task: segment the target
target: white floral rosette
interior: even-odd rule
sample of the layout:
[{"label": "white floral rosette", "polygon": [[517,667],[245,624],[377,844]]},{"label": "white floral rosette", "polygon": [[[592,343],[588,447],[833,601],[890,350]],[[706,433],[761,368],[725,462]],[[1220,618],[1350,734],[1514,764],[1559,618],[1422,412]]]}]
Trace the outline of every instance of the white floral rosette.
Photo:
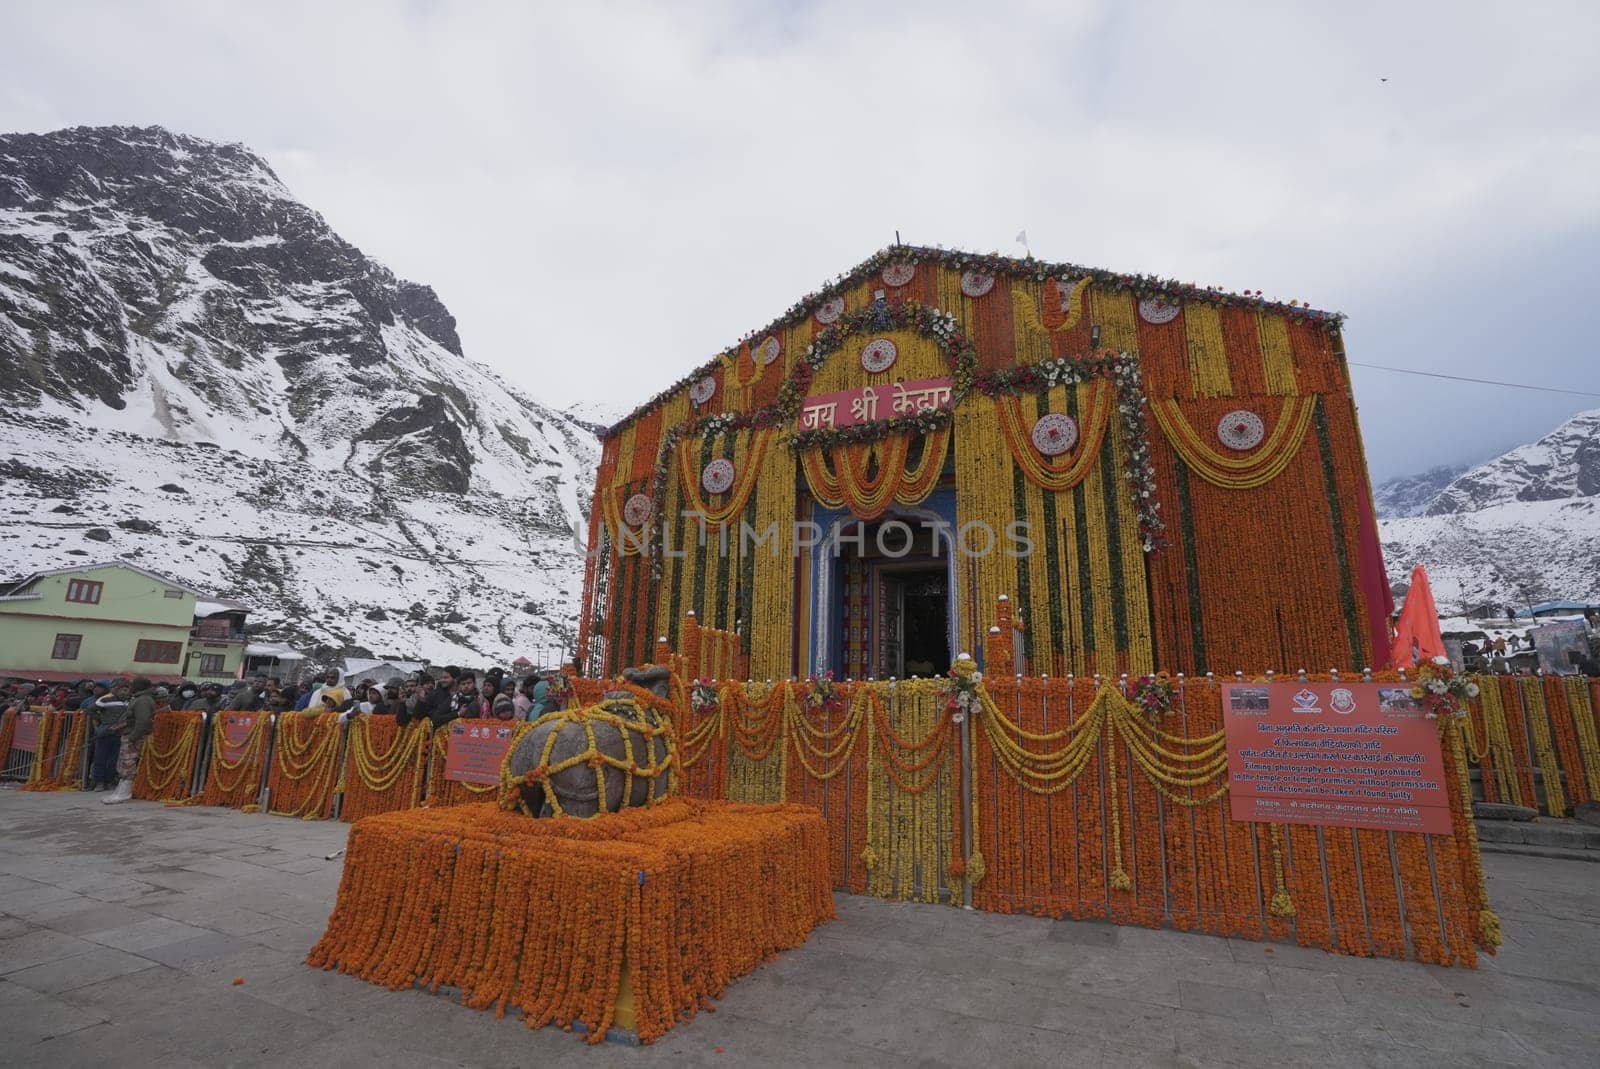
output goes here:
[{"label": "white floral rosette", "polygon": [[702,485],[706,492],[713,494],[725,493],[733,486],[735,471],[732,461],[725,458],[718,458],[708,463],[702,471]]},{"label": "white floral rosette", "polygon": [[1235,451],[1246,451],[1254,448],[1260,444],[1264,437],[1264,424],[1259,416],[1247,410],[1234,410],[1225,414],[1218,423],[1217,436],[1224,446]]},{"label": "white floral rosette", "polygon": [[1059,413],[1049,413],[1039,418],[1032,429],[1031,438],[1034,447],[1045,457],[1057,457],[1070,451],[1078,441],[1079,433],[1076,422],[1069,416]]}]

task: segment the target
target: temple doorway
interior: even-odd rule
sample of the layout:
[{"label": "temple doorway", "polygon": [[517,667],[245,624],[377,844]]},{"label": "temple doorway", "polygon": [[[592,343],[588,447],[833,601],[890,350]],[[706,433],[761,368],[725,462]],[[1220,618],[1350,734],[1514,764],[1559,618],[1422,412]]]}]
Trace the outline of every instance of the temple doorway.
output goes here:
[{"label": "temple doorway", "polygon": [[950,561],[946,546],[935,546],[933,530],[918,524],[891,518],[843,533],[835,563],[840,581],[834,610],[840,623],[835,672],[845,678],[890,678],[931,677],[946,674],[951,664]]}]

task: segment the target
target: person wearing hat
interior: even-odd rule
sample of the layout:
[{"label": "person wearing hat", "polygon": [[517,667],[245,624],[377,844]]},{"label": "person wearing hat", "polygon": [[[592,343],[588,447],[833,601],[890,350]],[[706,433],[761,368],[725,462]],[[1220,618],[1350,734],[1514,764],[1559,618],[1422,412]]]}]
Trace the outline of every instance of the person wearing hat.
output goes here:
[{"label": "person wearing hat", "polygon": [[101,801],[107,805],[128,801],[132,796],[133,783],[137,774],[144,745],[152,730],[157,698],[152,682],[146,677],[141,676],[133,679],[129,686],[131,693],[126,712],[113,729],[121,738],[116,765],[116,771],[119,781],[114,791]]},{"label": "person wearing hat", "polygon": [[512,699],[507,695],[501,694],[494,699],[492,709],[492,715],[494,719],[508,721],[515,719],[515,709]]}]

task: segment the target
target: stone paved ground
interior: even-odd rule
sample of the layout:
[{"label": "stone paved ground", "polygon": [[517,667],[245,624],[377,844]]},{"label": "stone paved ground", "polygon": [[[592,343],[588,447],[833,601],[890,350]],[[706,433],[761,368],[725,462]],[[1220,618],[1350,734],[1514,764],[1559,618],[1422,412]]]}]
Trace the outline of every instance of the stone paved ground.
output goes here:
[{"label": "stone paved ground", "polygon": [[92,795],[29,795],[5,788],[0,805],[0,1063],[46,1066],[642,1065],[1279,1066],[1535,1066],[1600,1064],[1600,865],[1491,854],[1486,859],[1509,944],[1475,973],[1186,934],[990,915],[840,896],[840,920],[730,989],[716,1013],[699,1016],[650,1048],[590,1047],[554,1028],[536,1032],[419,992],[392,992],[301,964],[332,906],[341,863],[323,859],[344,842],[346,827],[200,808],[172,809],[146,802],[103,808]]}]

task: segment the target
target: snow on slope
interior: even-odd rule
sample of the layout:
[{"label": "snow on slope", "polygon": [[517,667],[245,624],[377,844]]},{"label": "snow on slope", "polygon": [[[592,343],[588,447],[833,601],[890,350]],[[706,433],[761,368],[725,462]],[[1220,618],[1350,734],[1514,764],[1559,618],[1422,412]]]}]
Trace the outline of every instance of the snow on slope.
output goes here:
[{"label": "snow on slope", "polygon": [[46,135],[0,137],[0,577],[120,554],[248,603],[269,633],[330,654],[365,651],[444,662],[500,661],[571,640],[581,591],[582,559],[570,533],[585,511],[599,446],[589,427],[529,399],[462,353],[453,318],[429,288],[399,279],[338,237],[249,151],[148,128],[79,128]]},{"label": "snow on slope", "polygon": [[1535,443],[1522,446],[1464,473],[1436,494],[1424,514],[1385,518],[1380,524],[1390,581],[1405,582],[1414,563],[1427,567],[1441,611],[1464,612],[1557,599],[1600,600],[1600,414],[1599,410],[1578,414]]}]

